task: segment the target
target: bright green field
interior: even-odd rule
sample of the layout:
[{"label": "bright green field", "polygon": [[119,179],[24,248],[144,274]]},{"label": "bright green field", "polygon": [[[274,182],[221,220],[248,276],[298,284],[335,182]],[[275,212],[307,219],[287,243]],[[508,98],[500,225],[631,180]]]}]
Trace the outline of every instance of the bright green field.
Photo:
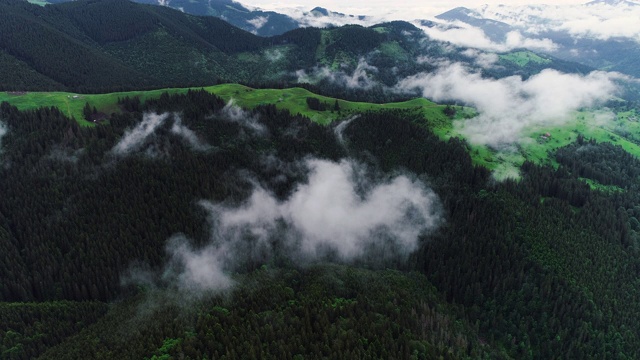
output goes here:
[{"label": "bright green field", "polygon": [[[599,113],[595,111],[584,111],[575,113],[565,125],[533,128],[529,129],[518,143],[510,150],[497,151],[482,145],[470,145],[471,155],[475,163],[489,168],[497,179],[518,178],[520,165],[526,160],[556,166],[555,160],[548,155],[558,148],[570,144],[581,134],[587,138],[593,138],[600,142],[610,142],[621,146],[627,151],[640,158],[640,116],[634,111],[617,114],[614,120],[601,121]],[[314,94],[303,88],[277,89],[255,89],[236,84],[223,84],[204,88],[227,101],[233,100],[236,105],[246,108],[251,108],[266,104],[274,104],[279,109],[285,109],[294,114],[301,114],[318,123],[325,125],[337,120],[344,119],[358,113],[388,109],[414,110],[421,113],[427,125],[441,138],[445,140],[452,136],[460,136],[453,127],[452,120],[443,113],[443,106],[421,98],[396,103],[378,104],[338,100],[340,111],[315,111],[308,108],[306,101],[306,97],[314,97],[325,103],[332,109],[336,99]],[[78,94],[62,92],[35,92],[22,95],[14,95],[0,91],[0,102],[6,101],[22,110],[51,106],[58,107],[70,117],[75,118],[81,125],[90,126],[95,125],[83,119],[82,110],[86,102],[101,112],[108,114],[121,111],[117,103],[118,98],[138,96],[143,103],[146,99],[158,98],[163,92],[174,93],[185,93],[188,88],[173,88],[148,91],[138,91],[103,94]],[[472,117],[476,115],[473,109],[456,106],[456,121]],[[547,132],[552,135],[547,140],[540,137]]]},{"label": "bright green field", "polygon": [[[528,130],[517,144],[510,150],[495,151],[485,146],[471,146],[471,154],[477,164],[481,164],[494,171],[494,175],[497,179],[518,178],[520,165],[526,160],[541,164],[547,164],[555,167],[559,166],[553,157],[549,155],[559,148],[574,142],[580,134],[589,139],[593,138],[598,142],[609,142],[619,146],[636,157],[640,158],[640,124],[634,111],[617,114],[615,120],[602,120],[602,112],[594,110],[577,112],[562,126],[553,126],[532,128]],[[548,133],[552,136],[545,139],[541,135]]]},{"label": "bright green field", "polygon": [[42,6],[49,4],[47,1],[43,0],[28,0],[28,2],[34,4]]},{"label": "bright green field", "polygon": [[[266,104],[275,104],[277,108],[289,110],[293,114],[301,114],[320,124],[328,124],[335,120],[345,118],[352,114],[371,110],[392,109],[415,109],[421,111],[433,125],[439,124],[439,127],[450,126],[450,122],[442,112],[443,107],[425,99],[416,99],[405,102],[384,104],[376,104],[338,100],[341,112],[321,111],[314,111],[308,108],[306,101],[306,97],[315,97],[328,104],[331,109],[337,99],[314,94],[302,88],[278,89],[255,89],[236,84],[223,84],[204,88],[209,92],[213,93],[228,101],[232,99],[236,105],[247,108],[251,108]],[[22,95],[14,95],[4,92],[0,92],[0,102],[6,101],[22,110],[54,106],[64,111],[68,116],[76,119],[80,124],[89,126],[94,125],[83,119],[82,110],[86,103],[100,111],[109,114],[120,111],[117,102],[118,98],[138,96],[142,102],[148,99],[158,98],[164,92],[173,93],[186,93],[187,88],[174,88],[149,91],[138,91],[103,94],[78,94],[62,92],[32,92]]]},{"label": "bright green field", "polygon": [[526,66],[530,62],[541,64],[550,63],[551,60],[543,58],[536,54],[528,51],[518,51],[520,52],[515,52],[507,54],[500,55],[500,58],[504,60],[509,61],[518,65],[522,67]]}]

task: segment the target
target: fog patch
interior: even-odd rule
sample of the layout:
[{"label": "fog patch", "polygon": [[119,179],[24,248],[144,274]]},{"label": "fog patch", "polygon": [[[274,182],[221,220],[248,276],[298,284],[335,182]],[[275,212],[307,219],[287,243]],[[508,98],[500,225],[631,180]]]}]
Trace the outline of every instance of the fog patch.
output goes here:
[{"label": "fog patch", "polygon": [[284,56],[283,52],[277,49],[269,49],[264,52],[264,54],[266,59],[271,62],[274,63],[284,58]]},{"label": "fog patch", "polygon": [[0,155],[2,152],[2,140],[4,136],[8,133],[8,127],[2,122],[0,122]]},{"label": "fog patch", "polygon": [[68,163],[77,164],[80,159],[80,156],[84,153],[84,149],[71,150],[66,148],[58,147],[54,147],[51,151],[48,156],[49,159],[59,162],[64,162]]},{"label": "fog patch", "polygon": [[121,140],[116,144],[112,150],[112,153],[119,156],[125,156],[130,153],[140,149],[145,143],[165,121],[169,117],[169,113],[160,114],[150,113],[145,113],[143,116],[143,120],[132,129],[126,131]]},{"label": "fog patch", "polygon": [[258,30],[261,28],[267,23],[269,19],[268,16],[259,16],[253,19],[248,20],[246,21],[256,29],[254,30]]},{"label": "fog patch", "polygon": [[437,101],[459,101],[475,107],[480,115],[472,119],[456,121],[454,124],[457,130],[475,144],[497,145],[517,142],[526,128],[563,124],[570,120],[570,114],[581,108],[594,106],[611,98],[619,89],[616,81],[628,79],[619,73],[595,71],[585,75],[559,73],[555,70],[547,69],[525,80],[518,76],[512,76],[500,79],[483,78],[480,73],[471,72],[460,63],[456,63],[432,73],[423,73],[411,76],[399,82],[397,88],[405,91],[418,89],[424,97]]},{"label": "fog patch", "polygon": [[221,111],[221,113],[226,120],[236,123],[249,130],[257,135],[265,135],[267,131],[266,127],[261,123],[256,115],[251,114],[235,104],[235,100],[231,99],[225,106]]},{"label": "fog patch", "polygon": [[177,114],[165,113],[161,114],[151,113],[144,113],[142,121],[133,128],[126,131],[120,141],[111,149],[111,153],[116,156],[122,157],[127,156],[134,152],[144,150],[143,152],[150,157],[159,157],[163,152],[157,142],[158,139],[157,132],[171,117],[174,121],[169,132],[178,137],[193,149],[199,151],[204,151],[210,148],[210,146],[202,142],[193,131],[189,129],[183,124],[181,119]]},{"label": "fog patch", "polygon": [[193,150],[200,151],[206,151],[212,148],[211,146],[201,141],[197,134],[186,126],[182,124],[182,120],[179,116],[175,115],[175,119],[170,131],[184,140]]},{"label": "fog patch", "polygon": [[460,53],[474,60],[474,63],[482,68],[487,69],[495,68],[497,66],[495,65],[499,60],[499,56],[494,53],[489,53],[477,50],[478,49],[468,49]]},{"label": "fog patch", "polygon": [[339,143],[343,146],[347,145],[346,144],[344,137],[344,130],[350,125],[352,121],[357,119],[361,116],[359,115],[355,115],[345,120],[340,122],[334,129],[334,133]]},{"label": "fog patch", "polygon": [[308,159],[301,164],[307,175],[307,180],[299,184],[286,199],[279,199],[266,189],[256,184],[249,198],[240,205],[221,204],[203,200],[198,204],[208,212],[211,227],[209,243],[202,247],[195,249],[183,235],[176,235],[169,240],[166,248],[169,258],[161,273],[132,270],[123,283],[135,283],[155,287],[163,286],[196,298],[205,293],[224,292],[233,286],[232,274],[245,268],[249,264],[259,265],[268,261],[275,255],[284,256],[301,265],[329,259],[341,262],[349,262],[357,260],[374,250],[383,256],[397,256],[404,259],[418,248],[420,236],[434,231],[442,222],[439,199],[435,193],[420,181],[405,175],[400,175],[380,180],[360,164],[345,160],[340,162],[312,159]]},{"label": "fog patch", "polygon": [[503,22],[531,33],[541,33],[551,31],[565,31],[577,38],[591,38],[601,40],[608,40],[619,37],[629,38],[640,42],[640,6],[626,2],[622,2],[615,4],[608,4],[603,2],[577,5],[559,6],[550,5],[528,6],[512,6],[494,5],[484,6],[477,10],[483,17]]},{"label": "fog patch", "polygon": [[325,67],[315,67],[309,74],[304,70],[299,70],[295,73],[298,83],[309,83],[314,84],[322,80],[324,80],[353,89],[370,89],[378,83],[370,76],[378,72],[378,68],[368,64],[364,58],[361,58],[358,63],[354,71],[350,74],[342,70],[335,71]]},{"label": "fog patch", "polygon": [[413,23],[423,30],[428,37],[434,40],[451,43],[457,46],[496,52],[505,52],[520,48],[526,48],[532,50],[551,52],[558,49],[558,45],[548,38],[533,38],[525,36],[519,30],[514,30],[507,33],[503,42],[495,42],[491,40],[481,28],[475,27],[460,21],[456,21],[448,25],[424,26],[419,22]]}]

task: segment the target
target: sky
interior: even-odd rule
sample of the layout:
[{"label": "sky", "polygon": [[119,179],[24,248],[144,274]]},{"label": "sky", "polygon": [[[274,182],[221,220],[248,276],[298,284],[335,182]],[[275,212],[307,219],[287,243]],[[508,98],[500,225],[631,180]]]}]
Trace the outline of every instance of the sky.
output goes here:
[{"label": "sky", "polygon": [[241,0],[237,1],[247,6],[276,11],[284,9],[297,8],[307,11],[317,6],[323,7],[329,10],[354,15],[365,15],[402,20],[410,20],[430,18],[451,9],[461,6],[471,8],[476,8],[486,4],[497,5],[503,3],[513,6],[515,5],[544,4],[562,5],[581,4],[589,0],[561,0],[551,1],[513,0],[507,1],[475,0],[443,1],[445,0],[427,1],[369,0],[355,0],[351,1],[337,0],[304,0],[288,1],[266,0]]}]

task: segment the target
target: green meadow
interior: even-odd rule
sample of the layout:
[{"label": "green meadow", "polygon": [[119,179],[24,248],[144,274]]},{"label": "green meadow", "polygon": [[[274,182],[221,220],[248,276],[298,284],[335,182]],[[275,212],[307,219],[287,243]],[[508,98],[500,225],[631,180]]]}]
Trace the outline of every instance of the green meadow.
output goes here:
[{"label": "green meadow", "polygon": [[[552,154],[556,149],[572,143],[580,135],[602,142],[609,142],[619,145],[632,154],[640,158],[640,117],[634,110],[614,115],[596,111],[586,110],[574,113],[563,125],[553,125],[528,129],[517,143],[508,150],[496,150],[484,145],[469,145],[471,155],[475,163],[489,168],[497,179],[518,178],[520,165],[526,160],[541,164],[557,165]],[[203,88],[208,91],[243,108],[253,108],[260,105],[273,104],[279,109],[287,110],[293,114],[303,115],[320,124],[326,125],[362,112],[399,109],[419,112],[424,120],[424,125],[429,127],[441,138],[445,140],[453,136],[462,136],[456,131],[453,122],[476,116],[474,109],[456,106],[456,116],[452,119],[444,114],[444,105],[437,104],[423,98],[418,98],[403,102],[380,104],[347,101],[318,95],[302,88],[276,89],[256,89],[237,84],[222,84]],[[117,113],[121,111],[117,103],[119,98],[128,97],[139,97],[141,101],[160,97],[163,92],[173,93],[186,93],[190,88],[170,88],[148,91],[137,91],[102,94],[79,94],[63,92],[40,92],[14,93],[0,92],[0,102],[6,101],[22,110],[43,107],[57,107],[84,126],[92,126],[96,125],[83,119],[83,108],[86,103],[105,114]],[[306,101],[307,97],[315,97],[327,105],[327,111],[316,111],[309,108]],[[337,100],[339,111],[333,110]]]}]

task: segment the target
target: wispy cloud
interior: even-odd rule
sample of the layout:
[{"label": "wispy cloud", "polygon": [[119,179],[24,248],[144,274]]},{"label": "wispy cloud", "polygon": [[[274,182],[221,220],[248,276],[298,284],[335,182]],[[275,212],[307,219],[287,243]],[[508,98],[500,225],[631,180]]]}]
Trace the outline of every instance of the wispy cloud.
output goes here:
[{"label": "wispy cloud", "polygon": [[182,124],[182,120],[180,116],[174,115],[175,119],[173,124],[171,128],[171,133],[175,134],[184,140],[193,149],[199,151],[205,151],[211,149],[211,146],[201,141],[197,134],[186,126]]},{"label": "wispy cloud", "polygon": [[[2,122],[0,122],[0,154],[1,156],[3,151],[2,144],[2,140],[4,136],[8,133],[8,127]],[[0,162],[1,164],[1,160],[0,158]]]},{"label": "wispy cloud", "polygon": [[229,121],[237,123],[257,135],[265,135],[267,131],[266,127],[261,123],[256,115],[251,114],[235,104],[235,100],[231,99],[225,106],[221,111],[223,118]]},{"label": "wispy cloud", "polygon": [[483,78],[480,73],[471,72],[460,63],[455,63],[428,74],[424,73],[409,77],[399,82],[398,87],[405,90],[412,89],[419,89],[423,96],[438,101],[459,101],[477,108],[480,115],[472,119],[458,121],[456,125],[459,131],[473,143],[495,145],[516,142],[526,128],[533,126],[558,125],[568,121],[572,112],[584,107],[591,107],[612,97],[618,89],[617,80],[622,80],[627,78],[618,73],[595,71],[587,75],[567,74],[548,69],[525,80],[518,76],[497,79]]},{"label": "wispy cloud", "polygon": [[256,30],[258,30],[264,26],[268,21],[269,20],[268,16],[259,16],[253,19],[247,20],[247,24],[248,23],[253,26]]},{"label": "wispy cloud", "polygon": [[520,48],[543,51],[553,51],[557,49],[558,45],[548,38],[541,39],[524,36],[521,32],[516,30],[508,32],[503,42],[496,42],[491,40],[482,29],[458,21],[453,23],[454,26],[441,24],[436,26],[423,26],[419,21],[414,24],[422,29],[426,35],[435,40],[449,42],[458,46],[498,52],[505,52]]},{"label": "wispy cloud", "polygon": [[165,121],[169,117],[169,113],[160,114],[148,113],[143,114],[143,120],[132,129],[126,131],[121,140],[116,144],[112,150],[112,153],[116,155],[123,156],[127,155],[132,152],[140,149],[145,143]]},{"label": "wispy cloud", "polygon": [[339,261],[349,261],[360,258],[368,252],[377,250],[384,256],[398,256],[403,258],[417,249],[420,235],[434,231],[442,221],[438,196],[421,182],[401,174],[385,181],[375,181],[359,164],[349,161],[336,162],[314,159],[305,160],[302,167],[307,173],[307,181],[300,184],[285,200],[280,200],[263,187],[256,185],[250,197],[242,205],[234,206],[201,201],[200,205],[209,212],[211,232],[209,245],[195,249],[183,235],[172,236],[166,249],[170,259],[160,277],[138,271],[127,276],[128,281],[137,281],[154,286],[159,284],[191,294],[228,290],[234,283],[228,274],[239,270],[243,264],[265,262],[277,251],[283,252],[293,261],[302,263],[324,259],[329,255]]},{"label": "wispy cloud", "polygon": [[298,83],[316,83],[321,80],[324,80],[350,88],[365,89],[370,89],[378,83],[373,79],[372,74],[378,73],[378,68],[368,64],[364,58],[360,58],[356,67],[352,73],[349,73],[344,70],[332,70],[327,67],[316,67],[309,73],[303,70],[298,70],[296,73]]},{"label": "wispy cloud", "polygon": [[158,154],[154,141],[157,140],[157,131],[168,121],[172,119],[173,123],[170,129],[170,133],[177,136],[194,150],[199,151],[206,151],[212,147],[200,140],[196,134],[182,123],[182,120],[178,114],[165,113],[161,114],[149,113],[145,113],[141,122],[137,124],[134,128],[127,130],[118,143],[112,148],[111,153],[119,157],[127,156],[134,152],[144,150],[147,155],[154,157]]},{"label": "wispy cloud", "polygon": [[484,17],[504,22],[532,33],[540,33],[548,31],[566,31],[576,37],[591,38],[606,40],[616,37],[627,37],[640,42],[640,7],[637,3],[625,2],[615,5],[599,2],[601,3],[566,6],[566,5],[511,6],[499,6],[491,5],[477,9]]}]

